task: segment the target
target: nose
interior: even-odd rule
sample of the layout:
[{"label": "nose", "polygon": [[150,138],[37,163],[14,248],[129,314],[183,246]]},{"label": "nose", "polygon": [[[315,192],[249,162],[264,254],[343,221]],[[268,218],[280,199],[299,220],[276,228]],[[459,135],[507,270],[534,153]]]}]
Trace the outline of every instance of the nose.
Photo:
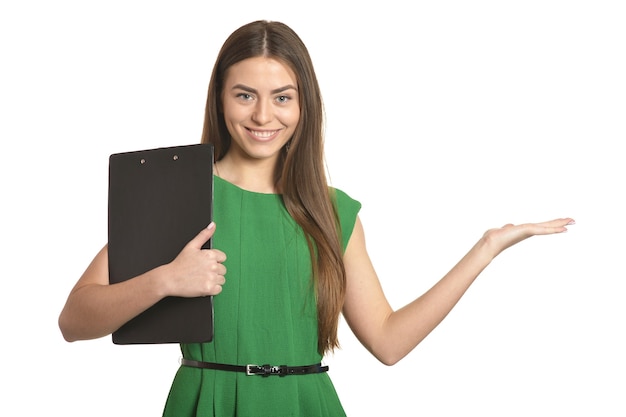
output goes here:
[{"label": "nose", "polygon": [[272,119],[271,108],[270,104],[269,104],[263,100],[260,100],[257,102],[251,117],[254,122],[261,125],[268,123]]}]

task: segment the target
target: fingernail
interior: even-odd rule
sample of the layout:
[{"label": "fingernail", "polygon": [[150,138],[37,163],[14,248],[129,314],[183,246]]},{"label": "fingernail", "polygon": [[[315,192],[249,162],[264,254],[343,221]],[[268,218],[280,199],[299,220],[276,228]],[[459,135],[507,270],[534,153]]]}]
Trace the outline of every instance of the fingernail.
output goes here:
[{"label": "fingernail", "polygon": [[577,223],[573,220],[571,220],[566,224],[569,225],[573,225]]},{"label": "fingernail", "polygon": [[215,228],[215,224],[216,223],[212,222],[207,226],[207,229],[211,230],[211,229]]}]

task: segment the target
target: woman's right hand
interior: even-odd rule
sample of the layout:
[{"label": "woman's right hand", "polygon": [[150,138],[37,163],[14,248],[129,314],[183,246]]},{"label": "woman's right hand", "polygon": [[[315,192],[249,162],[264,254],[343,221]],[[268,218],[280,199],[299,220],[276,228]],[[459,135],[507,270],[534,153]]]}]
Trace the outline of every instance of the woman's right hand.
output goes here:
[{"label": "woman's right hand", "polygon": [[203,249],[202,246],[213,236],[216,227],[213,221],[207,228],[202,230],[190,241],[186,245],[173,261],[167,265],[168,272],[166,282],[166,293],[173,296],[192,297],[215,295],[220,293],[225,282],[226,267],[222,264],[226,260],[226,256],[222,251],[215,249]]},{"label": "woman's right hand", "polygon": [[203,245],[213,236],[216,224],[212,223],[186,244],[174,260],[135,277],[112,285],[109,284],[108,256],[108,245],[104,246],[97,254],[73,288],[59,317],[59,325],[64,337],[68,341],[92,339],[104,336],[112,332],[165,297],[170,296],[195,297],[220,294],[225,280],[226,267],[222,264],[226,259],[226,255],[217,249],[202,249]]}]

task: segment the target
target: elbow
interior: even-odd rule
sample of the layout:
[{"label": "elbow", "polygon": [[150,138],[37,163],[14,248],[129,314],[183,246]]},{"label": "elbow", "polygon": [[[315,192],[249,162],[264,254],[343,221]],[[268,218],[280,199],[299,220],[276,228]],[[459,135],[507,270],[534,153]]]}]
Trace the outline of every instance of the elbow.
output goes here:
[{"label": "elbow", "polygon": [[372,354],[378,361],[384,365],[389,366],[395,365],[408,354],[408,352],[404,352],[394,347],[390,346],[384,346],[382,347],[369,349]]},{"label": "elbow", "polygon": [[62,336],[66,342],[73,342],[77,340],[79,340],[72,333],[71,328],[66,317],[62,312],[58,319],[58,325],[61,332]]},{"label": "elbow", "polygon": [[384,365],[388,366],[392,366],[398,363],[404,356],[395,355],[391,354],[383,355],[376,355],[375,353],[375,357]]},{"label": "elbow", "polygon": [[400,336],[391,334],[387,332],[382,332],[377,338],[370,338],[369,340],[361,339],[362,344],[378,361],[384,365],[389,366],[395,365],[408,355],[418,343],[413,343],[404,335]]},{"label": "elbow", "polygon": [[71,336],[71,335],[68,331],[62,318],[63,317],[59,317],[58,324],[60,330],[63,338],[66,342],[73,342],[74,340]]},{"label": "elbow", "polygon": [[79,339],[73,338],[71,338],[64,333],[62,333],[64,340],[69,343],[77,341]]}]

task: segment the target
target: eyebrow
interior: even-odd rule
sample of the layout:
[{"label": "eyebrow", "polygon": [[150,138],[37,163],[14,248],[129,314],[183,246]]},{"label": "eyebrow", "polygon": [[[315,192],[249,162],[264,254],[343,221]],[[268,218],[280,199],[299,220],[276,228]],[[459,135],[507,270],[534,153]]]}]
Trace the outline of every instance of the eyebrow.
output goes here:
[{"label": "eyebrow", "polygon": [[[253,93],[257,93],[259,92],[255,89],[251,87],[247,86],[243,84],[235,84],[231,89],[233,90],[238,89],[243,90],[247,92]],[[271,94],[275,94],[283,92],[288,90],[293,89],[297,91],[296,87],[290,84],[283,86],[270,91]]]}]

